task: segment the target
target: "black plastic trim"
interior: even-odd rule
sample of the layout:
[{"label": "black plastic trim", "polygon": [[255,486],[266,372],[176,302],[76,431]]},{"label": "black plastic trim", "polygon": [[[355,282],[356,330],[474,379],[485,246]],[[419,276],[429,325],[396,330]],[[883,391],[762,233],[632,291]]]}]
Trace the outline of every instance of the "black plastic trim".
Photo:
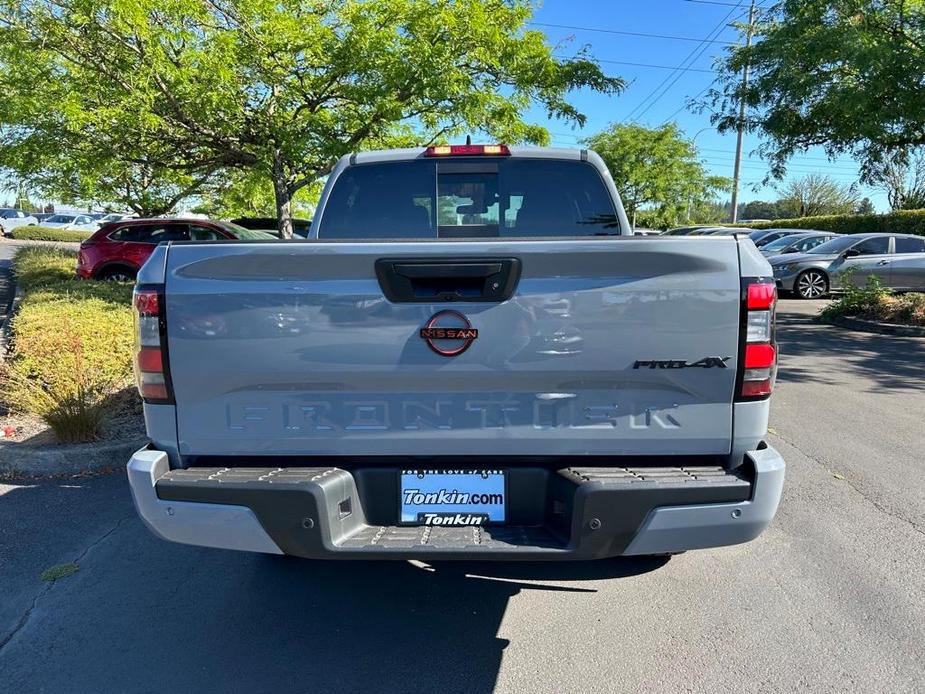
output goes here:
[{"label": "black plastic trim", "polygon": [[[651,469],[584,466],[580,465],[556,470],[541,468],[509,468],[508,521],[505,525],[434,532],[433,543],[426,527],[398,526],[399,468],[361,468],[349,470],[335,467],[296,468],[208,468],[171,470],[155,484],[158,497],[167,501],[227,504],[249,507],[274,541],[286,554],[308,558],[353,559],[383,558],[510,559],[593,559],[620,555],[626,550],[653,509],[663,506],[742,502],[751,498],[755,472],[749,465],[730,472],[719,467]],[[351,513],[342,513],[346,501]]]},{"label": "black plastic trim", "polygon": [[380,285],[386,298],[393,303],[476,302],[500,303],[510,298],[516,289],[521,273],[521,263],[518,258],[508,257],[497,258],[487,257],[469,258],[460,257],[456,258],[383,258],[375,261],[375,270]]}]

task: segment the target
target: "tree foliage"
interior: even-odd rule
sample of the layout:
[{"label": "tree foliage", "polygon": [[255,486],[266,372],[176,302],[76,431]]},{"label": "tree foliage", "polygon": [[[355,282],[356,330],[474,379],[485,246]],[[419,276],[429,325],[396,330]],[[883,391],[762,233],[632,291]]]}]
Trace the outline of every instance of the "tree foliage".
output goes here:
[{"label": "tree foliage", "polygon": [[778,203],[778,209],[784,218],[828,215],[853,214],[861,201],[856,186],[842,184],[827,176],[819,174],[810,174],[801,178],[792,180],[781,189],[782,196]]},{"label": "tree foliage", "polygon": [[697,152],[693,142],[684,138],[676,125],[669,123],[654,129],[635,124],[613,124],[606,130],[587,139],[586,144],[603,158],[613,177],[630,220],[645,211],[646,224],[660,228],[678,224],[691,216],[693,208],[703,206],[705,213],[718,193],[728,188],[728,179],[709,175],[697,157]]},{"label": "tree foliage", "polygon": [[586,87],[606,93],[619,92],[624,81],[606,76],[582,49],[572,58],[556,58],[541,32],[524,29],[532,10],[529,0],[281,0],[0,0],[0,86],[5,90],[0,121],[6,123],[0,164],[19,169],[32,156],[42,163],[27,172],[37,180],[72,181],[76,190],[97,186],[114,195],[126,181],[100,182],[98,174],[153,173],[175,193],[209,184],[216,174],[233,169],[256,170],[271,182],[281,233],[291,235],[292,196],[329,170],[338,157],[361,148],[437,140],[467,132],[481,132],[500,141],[545,143],[549,133],[522,118],[529,105],[539,104],[551,117],[582,124],[585,117],[567,101],[570,90]]},{"label": "tree foliage", "polygon": [[[812,146],[823,146],[831,157],[850,152],[865,163],[865,175],[870,164],[891,157],[904,158],[907,147],[925,144],[925,83],[925,2],[906,0],[782,0],[761,13],[756,24],[756,39],[750,47],[736,46],[721,63],[721,88],[713,92],[714,122],[722,133],[737,128],[739,99],[743,96],[749,108],[745,126],[767,138],[760,151],[771,160],[773,175],[782,176],[789,157]],[[747,64],[751,74],[747,89],[741,87],[741,70]]]},{"label": "tree foliage", "polygon": [[925,208],[925,148],[920,148],[911,155],[900,159],[890,158],[875,162],[870,167],[868,173],[869,182],[886,193],[889,204],[893,210]]}]

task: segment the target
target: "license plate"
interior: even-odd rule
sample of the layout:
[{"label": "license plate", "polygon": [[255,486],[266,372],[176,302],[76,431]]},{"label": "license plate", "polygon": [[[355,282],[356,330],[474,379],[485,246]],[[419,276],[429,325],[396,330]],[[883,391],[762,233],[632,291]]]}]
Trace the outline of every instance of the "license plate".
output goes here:
[{"label": "license plate", "polygon": [[400,523],[406,525],[476,526],[505,522],[505,506],[506,488],[504,470],[402,470],[400,484]]}]

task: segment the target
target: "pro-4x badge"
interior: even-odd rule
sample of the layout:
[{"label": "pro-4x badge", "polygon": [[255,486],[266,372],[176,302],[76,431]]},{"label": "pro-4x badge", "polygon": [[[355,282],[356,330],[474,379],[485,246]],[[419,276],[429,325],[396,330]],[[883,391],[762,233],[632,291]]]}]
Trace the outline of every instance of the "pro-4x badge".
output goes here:
[{"label": "pro-4x badge", "polygon": [[642,368],[659,369],[709,368],[728,368],[726,362],[732,357],[717,357],[705,357],[695,362],[691,362],[684,360],[639,360],[635,361],[633,368],[638,369]]}]

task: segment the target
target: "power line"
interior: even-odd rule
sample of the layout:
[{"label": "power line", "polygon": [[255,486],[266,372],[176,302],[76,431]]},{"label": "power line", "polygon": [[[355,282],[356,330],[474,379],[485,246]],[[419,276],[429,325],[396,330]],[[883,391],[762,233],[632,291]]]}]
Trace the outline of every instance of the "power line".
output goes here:
[{"label": "power line", "polygon": [[[605,29],[594,27],[577,26],[537,22],[529,22],[533,26],[564,29],[571,30],[632,36],[639,37],[686,41],[701,43],[704,40],[693,37],[635,32],[610,29]],[[731,42],[716,40],[710,40],[709,43],[714,43],[728,45],[735,45]]]},{"label": "power line", "polygon": [[[668,122],[688,107],[689,103],[694,101],[704,94],[709,90],[711,85],[707,85],[705,88],[692,97],[684,97],[690,100],[686,103],[685,103],[665,119],[661,124],[664,124]],[[706,0],[687,0],[691,2],[701,2],[705,4],[715,4],[736,7],[740,6],[741,0],[736,3],[714,2]],[[757,4],[756,9],[759,10],[764,9],[762,6],[769,0],[762,0]]]},{"label": "power line", "polygon": [[[833,160],[826,157],[816,157],[808,155],[797,155],[798,158],[803,161],[817,161],[837,164],[840,163],[848,163],[857,164],[852,159],[837,159]],[[734,150],[729,150],[714,148],[707,148],[698,148],[700,151],[722,153],[720,154],[734,154]]]},{"label": "power line", "polygon": [[[659,101],[682,76],[684,72],[678,72],[673,81],[669,81],[676,73],[672,72],[641,102],[627,115],[627,120],[633,120],[635,115],[639,112],[638,118],[640,118]],[[736,12],[736,8],[732,8],[720,21],[701,41],[678,66],[677,70],[681,70],[691,64],[704,53],[711,43],[725,28],[728,21]]]},{"label": "power line", "polygon": [[726,2],[721,2],[717,0],[686,0],[684,1],[699,4],[717,5],[722,6],[734,7],[738,7],[740,5],[738,3]]},{"label": "power line", "polygon": [[[596,62],[621,65],[662,69],[675,70],[678,68],[672,66],[622,61],[599,59],[595,58]],[[684,69],[683,72],[688,72],[713,73],[713,69],[689,67]]]}]

